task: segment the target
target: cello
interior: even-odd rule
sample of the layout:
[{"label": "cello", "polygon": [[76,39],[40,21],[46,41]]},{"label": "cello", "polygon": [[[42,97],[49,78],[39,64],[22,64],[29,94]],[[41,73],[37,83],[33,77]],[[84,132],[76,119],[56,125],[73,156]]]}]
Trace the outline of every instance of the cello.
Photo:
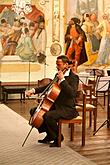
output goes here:
[{"label": "cello", "polygon": [[33,127],[38,128],[42,125],[43,121],[43,115],[48,111],[49,111],[55,101],[60,93],[61,90],[57,82],[58,81],[57,74],[54,79],[52,81],[43,92],[40,97],[41,97],[41,100],[35,112],[31,118],[30,119],[29,124]]}]

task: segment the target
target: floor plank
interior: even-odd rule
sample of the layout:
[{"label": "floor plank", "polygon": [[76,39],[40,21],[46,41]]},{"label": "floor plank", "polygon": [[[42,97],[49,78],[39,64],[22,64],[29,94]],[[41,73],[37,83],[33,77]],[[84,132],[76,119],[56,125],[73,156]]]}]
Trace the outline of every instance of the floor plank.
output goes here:
[{"label": "floor plank", "polygon": [[[105,124],[98,132],[97,132],[95,136],[93,136],[93,129],[89,128],[86,128],[86,145],[83,147],[81,147],[81,130],[80,126],[76,126],[75,128],[75,132],[74,141],[72,142],[70,142],[69,138],[69,130],[67,126],[63,126],[63,133],[65,138],[65,142],[68,146],[82,155],[97,163],[99,165],[110,165],[110,127],[109,130]],[[37,105],[34,99],[33,100],[29,99],[30,100],[26,100],[25,103],[22,103],[18,100],[9,100],[7,106],[8,106],[22,116],[28,120],[29,120],[30,115],[29,114],[30,107],[31,108]],[[106,120],[107,114],[107,108],[105,105],[104,110],[99,104],[98,107],[98,113],[97,128]],[[103,102],[101,97],[99,101],[100,103]],[[88,127],[88,126],[89,125],[85,126]],[[107,103],[107,100],[106,101]]]}]

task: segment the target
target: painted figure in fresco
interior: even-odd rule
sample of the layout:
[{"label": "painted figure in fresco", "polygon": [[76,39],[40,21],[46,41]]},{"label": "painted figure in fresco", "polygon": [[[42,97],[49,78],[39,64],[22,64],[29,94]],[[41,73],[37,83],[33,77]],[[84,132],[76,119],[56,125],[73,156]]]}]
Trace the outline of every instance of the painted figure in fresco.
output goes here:
[{"label": "painted figure in fresco", "polygon": [[70,45],[71,41],[72,38],[70,34],[70,30],[72,26],[73,23],[74,25],[74,21],[71,19],[73,18],[71,18],[68,24],[65,35],[65,43],[66,45],[65,54],[67,54],[68,49]]},{"label": "painted figure in fresco", "polygon": [[110,64],[110,18],[109,13],[105,13],[103,16],[103,20],[99,25],[97,28],[98,32],[100,33],[102,37],[99,51],[98,56],[96,63],[97,64],[102,64],[100,65],[105,64]]},{"label": "painted figure in fresco", "polygon": [[35,26],[37,26],[35,22],[33,22],[33,21],[29,23],[29,33],[31,37],[33,37],[37,29],[37,27]]},{"label": "painted figure in fresco", "polygon": [[0,28],[0,39],[2,47],[2,51],[4,51],[7,41],[7,40],[9,36],[10,35],[14,32],[13,31],[12,29],[5,18],[3,18],[1,19]]},{"label": "painted figure in fresco", "polygon": [[20,56],[20,58],[24,61],[29,61],[33,62],[37,60],[35,59],[36,57],[34,53],[35,51],[32,40],[32,38],[29,33],[29,29],[27,28],[24,29],[24,34],[20,39],[16,48],[16,54]]},{"label": "painted figure in fresco", "polygon": [[22,25],[20,21],[18,19],[14,19],[14,22],[12,28],[13,32],[9,35],[6,42],[6,46],[4,48],[4,55],[15,55],[15,53],[17,45],[22,33],[22,26],[20,25]]},{"label": "painted figure in fresco", "polygon": [[77,72],[77,67],[87,61],[87,57],[85,49],[85,45],[84,44],[86,40],[86,36],[83,30],[82,30],[80,25],[79,24],[79,19],[75,17],[73,18],[72,19],[74,23],[71,26],[70,30],[71,42],[69,47],[67,53],[68,58],[74,62],[75,63],[74,66],[74,71]]},{"label": "painted figure in fresco", "polygon": [[96,32],[96,28],[93,22],[92,20],[91,22],[90,15],[87,13],[85,13],[84,20],[85,20],[82,25],[81,27],[84,31],[86,35],[87,39],[87,42],[85,42],[85,46],[88,59],[88,61],[84,64],[87,65],[91,65],[96,61],[97,57],[100,44],[100,39],[97,37]]},{"label": "painted figure in fresco", "polygon": [[[99,46],[100,47],[101,38],[102,38],[100,34],[97,32],[97,28],[99,24],[99,22],[97,18],[97,14],[95,13],[91,13],[90,15],[90,19],[93,24],[93,30],[94,34],[99,41],[98,40]],[[99,50],[98,45],[96,49],[98,48]]]},{"label": "painted figure in fresco", "polygon": [[47,35],[45,27],[45,21],[43,16],[39,16],[37,19],[37,21],[36,21],[38,25],[38,28],[35,33],[32,39],[33,41],[34,46],[36,51],[37,57],[39,63],[45,62],[46,52],[47,39]]}]

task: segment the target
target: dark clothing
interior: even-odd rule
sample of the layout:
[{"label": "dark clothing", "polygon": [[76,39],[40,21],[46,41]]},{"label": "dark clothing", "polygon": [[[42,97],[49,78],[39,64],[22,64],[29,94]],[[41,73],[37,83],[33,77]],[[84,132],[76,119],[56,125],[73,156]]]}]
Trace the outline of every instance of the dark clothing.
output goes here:
[{"label": "dark clothing", "polygon": [[67,28],[65,36],[65,42],[66,46],[65,55],[67,55],[67,52],[71,42],[70,35],[70,33],[71,25],[68,25]]},{"label": "dark clothing", "polygon": [[[76,111],[75,104],[76,95],[78,87],[79,79],[77,75],[75,74],[70,70],[69,76],[66,76],[64,81],[61,82],[59,86],[61,87],[61,91],[50,111],[46,112],[43,117],[44,118],[44,122],[43,123],[38,130],[40,133],[43,132],[47,132],[47,133],[51,139],[53,139],[57,138],[58,134],[58,129],[57,124],[58,120],[62,118],[67,119],[71,119],[78,116],[78,112]],[[44,88],[45,87],[40,87],[42,88],[37,88],[35,89],[35,93],[39,93],[43,92]]]},{"label": "dark clothing", "polygon": [[76,24],[75,25],[76,31],[83,36],[83,41],[86,42],[87,40],[87,38],[84,31],[83,30],[80,25]]},{"label": "dark clothing", "polygon": [[[82,36],[83,40],[82,44],[81,48],[82,47],[80,54],[80,56],[78,62],[78,66],[86,62],[87,60],[88,62],[88,60],[85,47],[85,43],[87,40],[87,38],[84,31],[82,30],[80,25],[76,24],[75,23],[75,28],[78,34]],[[70,31],[72,26],[70,24],[67,28],[67,30],[65,36],[66,49],[65,54],[67,55],[68,50],[70,46],[71,41],[70,36]],[[71,55],[71,59],[74,60],[75,58],[75,51],[72,51]]]},{"label": "dark clothing", "polygon": [[85,42],[87,42],[87,38],[84,31],[82,29],[80,25],[76,24],[75,23],[76,30],[80,35],[81,33],[82,38],[83,36],[83,41],[82,48],[79,61],[78,64],[79,65],[80,65],[86,62],[87,60],[88,62],[88,60],[85,47]]},{"label": "dark clothing", "polygon": [[[87,54],[86,55],[85,43],[83,43],[81,51],[80,56],[78,63],[78,66],[88,61]],[[72,56],[71,54],[72,59],[75,59],[75,52],[72,52]]]}]

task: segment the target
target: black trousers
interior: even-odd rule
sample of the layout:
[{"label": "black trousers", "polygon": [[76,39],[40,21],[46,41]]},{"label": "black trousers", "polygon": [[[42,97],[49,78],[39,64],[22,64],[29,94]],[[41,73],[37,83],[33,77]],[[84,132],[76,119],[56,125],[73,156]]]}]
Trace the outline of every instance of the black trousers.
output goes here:
[{"label": "black trousers", "polygon": [[[46,132],[49,137],[54,140],[55,139],[58,137],[58,121],[61,117],[61,116],[60,112],[58,112],[55,110],[51,110],[47,112],[43,115],[44,122],[43,120],[43,124],[38,128],[39,133]],[[31,117],[34,113],[37,107],[35,107],[30,110],[30,112]]]}]

